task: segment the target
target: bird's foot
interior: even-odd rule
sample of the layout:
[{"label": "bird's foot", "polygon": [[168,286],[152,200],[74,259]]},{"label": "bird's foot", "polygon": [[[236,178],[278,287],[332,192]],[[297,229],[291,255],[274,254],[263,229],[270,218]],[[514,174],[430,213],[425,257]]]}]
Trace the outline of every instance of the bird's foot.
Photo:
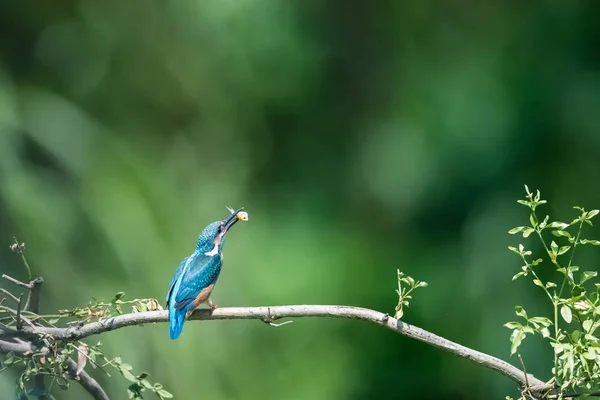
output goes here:
[{"label": "bird's foot", "polygon": [[214,304],[210,298],[208,300],[208,304],[210,308],[211,311],[213,311],[220,306],[217,306],[219,305]]}]

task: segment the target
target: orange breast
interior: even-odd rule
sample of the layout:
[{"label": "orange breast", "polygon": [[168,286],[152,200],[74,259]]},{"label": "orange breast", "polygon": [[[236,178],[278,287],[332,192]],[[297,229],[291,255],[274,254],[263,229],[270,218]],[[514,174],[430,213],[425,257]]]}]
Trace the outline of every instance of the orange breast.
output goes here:
[{"label": "orange breast", "polygon": [[214,287],[214,284],[212,284],[207,287],[203,289],[195,299],[193,302],[194,308],[198,307],[201,304],[207,301]]}]

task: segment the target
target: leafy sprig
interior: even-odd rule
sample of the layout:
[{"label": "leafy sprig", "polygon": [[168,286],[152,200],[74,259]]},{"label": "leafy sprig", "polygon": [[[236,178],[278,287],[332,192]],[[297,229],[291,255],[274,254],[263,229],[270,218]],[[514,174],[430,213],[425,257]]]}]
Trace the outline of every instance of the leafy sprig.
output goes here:
[{"label": "leafy sprig", "polygon": [[396,291],[399,297],[398,304],[395,309],[395,318],[400,319],[404,314],[403,306],[408,307],[412,297],[411,293],[416,289],[420,287],[427,287],[428,285],[426,282],[418,281],[409,276],[407,276],[398,269],[397,271],[398,287]]},{"label": "leafy sprig", "polygon": [[[573,263],[577,247],[585,245],[600,246],[600,240],[584,239],[582,235],[584,225],[593,226],[592,220],[600,211],[595,209],[590,211],[578,206],[573,207],[579,214],[569,223],[555,221],[551,222],[548,215],[539,220],[536,209],[547,202],[541,198],[539,190],[534,194],[525,185],[526,199],[517,201],[529,209],[529,225],[516,227],[510,230],[510,234],[521,234],[523,238],[536,237],[542,245],[544,251],[541,257],[534,257],[533,252],[520,243],[517,247],[510,246],[509,250],[517,254],[524,263],[520,271],[513,276],[513,280],[529,276],[533,284],[541,288],[550,302],[553,312],[549,317],[543,316],[530,317],[522,306],[515,306],[515,314],[522,318],[521,322],[508,322],[504,326],[512,330],[511,337],[511,354],[515,354],[525,338],[529,335],[538,335],[547,340],[554,353],[553,382],[559,387],[558,398],[564,398],[569,388],[583,394],[598,390],[600,378],[600,340],[597,336],[596,331],[600,325],[600,283],[595,282],[597,271],[580,271],[580,267]],[[538,274],[540,269],[552,267],[555,272],[554,278],[544,282]],[[551,240],[547,238],[547,231],[556,238]]]}]

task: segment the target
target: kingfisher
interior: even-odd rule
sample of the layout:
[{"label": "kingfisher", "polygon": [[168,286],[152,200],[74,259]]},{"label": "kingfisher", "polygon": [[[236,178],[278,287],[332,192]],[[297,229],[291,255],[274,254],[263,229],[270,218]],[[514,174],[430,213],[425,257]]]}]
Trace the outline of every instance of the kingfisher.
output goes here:
[{"label": "kingfisher", "polygon": [[216,307],[212,302],[210,296],[218,278],[222,267],[223,259],[222,251],[226,234],[231,227],[239,220],[247,221],[248,217],[246,212],[241,208],[235,211],[228,207],[231,214],[221,221],[217,221],[210,224],[202,231],[198,238],[195,250],[192,254],[181,261],[171,281],[166,298],[170,325],[170,339],[177,339],[182,331],[185,319],[201,304],[207,302],[213,311]]}]

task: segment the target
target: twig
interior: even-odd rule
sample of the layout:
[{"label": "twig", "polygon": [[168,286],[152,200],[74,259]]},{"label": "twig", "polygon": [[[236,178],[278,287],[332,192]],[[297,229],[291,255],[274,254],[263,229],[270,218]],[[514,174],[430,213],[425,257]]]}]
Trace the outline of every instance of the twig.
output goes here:
[{"label": "twig", "polygon": [[39,312],[39,306],[40,298],[41,286],[44,282],[43,278],[39,277],[34,279],[29,282],[30,290],[25,308],[28,311],[38,314]]},{"label": "twig", "polygon": [[25,243],[20,243],[15,236],[14,238],[13,236],[14,242],[10,247],[11,250],[19,254],[20,254],[23,263],[27,270],[28,273],[28,277],[31,281],[32,277],[32,274],[31,269],[29,265],[25,256],[24,250],[25,248]]},{"label": "twig", "polygon": [[106,393],[94,378],[93,378],[84,370],[80,371],[77,375],[77,363],[69,357],[66,361],[66,365],[70,373],[72,379],[76,381],[96,400],[110,400]]},{"label": "twig", "polygon": [[18,302],[18,298],[8,291],[2,288],[0,288],[0,292],[1,292],[11,298],[13,301]]},{"label": "twig", "polygon": [[30,283],[25,283],[20,281],[5,274],[4,275],[3,273],[2,278],[7,280],[19,286],[26,288],[30,290],[32,289],[32,284]]},{"label": "twig", "polygon": [[[529,384],[531,392],[538,392],[554,388],[531,375],[525,380],[523,371],[504,361],[489,355],[463,346],[412,325],[404,323],[383,313],[368,309],[348,306],[320,305],[293,305],[290,306],[218,308],[213,311],[206,309],[196,310],[189,318],[193,320],[223,320],[242,319],[277,320],[283,318],[318,317],[332,317],[358,319],[369,321],[446,351],[497,371],[523,386]],[[89,323],[79,326],[65,328],[35,327],[35,331],[52,335],[55,339],[73,341],[81,340],[86,337],[129,326],[168,321],[168,310],[125,314],[119,315],[102,321]],[[24,333],[34,330],[24,326]]]},{"label": "twig", "polygon": [[[37,330],[38,327],[34,324],[29,319],[22,315],[21,314],[19,319],[15,318],[17,321],[20,320],[26,323],[31,329],[27,328],[29,329],[24,333],[30,334],[34,334],[39,333]],[[16,316],[18,316],[18,310],[16,311],[8,307],[1,305],[0,304],[0,309],[7,311],[12,314]]]},{"label": "twig", "polygon": [[0,340],[0,352],[5,353],[11,352],[19,354],[23,354],[35,351],[37,349],[30,343],[26,342],[16,343],[4,340]]},{"label": "twig", "polygon": [[525,381],[525,385],[522,391],[522,395],[523,397],[526,395],[535,400],[533,396],[531,394],[529,388],[530,387],[527,374],[526,368],[522,358],[520,354],[517,354],[523,369],[523,373]]},{"label": "twig", "polygon": [[1,322],[0,323],[0,328],[3,330],[0,333],[5,334],[12,333],[16,333],[17,331],[11,327]]},{"label": "twig", "polygon": [[16,311],[16,326],[17,330],[21,330],[22,326],[21,319],[21,306],[22,302],[23,294],[21,293],[18,299]]},{"label": "twig", "polygon": [[[25,311],[37,314],[39,313],[39,306],[41,291],[41,286],[44,281],[41,277],[35,279],[30,281],[31,288],[28,295],[27,300],[25,307]],[[34,378],[34,388],[36,389],[36,393],[42,393],[38,396],[38,400],[46,400],[50,398],[46,395],[46,391],[45,378],[43,374],[37,374]],[[21,253],[24,262],[27,263],[25,258],[23,254]],[[27,266],[30,272],[28,265]]]}]

